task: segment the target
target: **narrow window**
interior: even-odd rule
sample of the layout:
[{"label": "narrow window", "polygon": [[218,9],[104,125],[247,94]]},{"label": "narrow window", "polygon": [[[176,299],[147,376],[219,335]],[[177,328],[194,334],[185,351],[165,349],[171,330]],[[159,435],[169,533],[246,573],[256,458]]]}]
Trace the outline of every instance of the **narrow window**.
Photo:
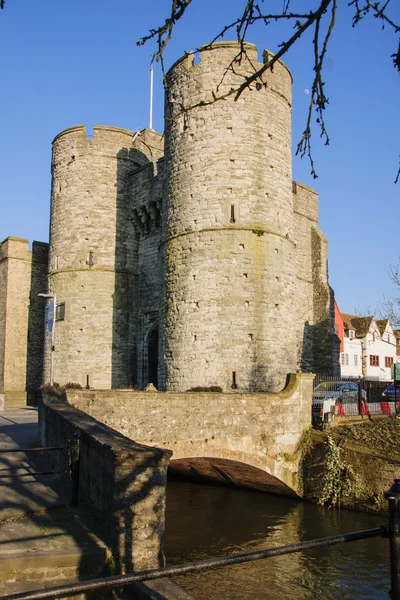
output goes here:
[{"label": "narrow window", "polygon": [[358,356],[356,355],[354,355],[354,366],[358,366]]},{"label": "narrow window", "polygon": [[232,374],[232,381],[231,388],[233,389],[237,389],[236,375],[236,371],[233,371]]},{"label": "narrow window", "polygon": [[65,302],[60,302],[62,303],[58,303],[56,307],[56,321],[61,321],[65,320]]},{"label": "narrow window", "polygon": [[94,264],[93,251],[91,250],[89,251],[88,260],[87,259],[86,264],[90,267],[92,267]]},{"label": "narrow window", "polygon": [[235,205],[231,205],[230,214],[230,221],[231,223],[235,223],[236,222],[235,213]]}]

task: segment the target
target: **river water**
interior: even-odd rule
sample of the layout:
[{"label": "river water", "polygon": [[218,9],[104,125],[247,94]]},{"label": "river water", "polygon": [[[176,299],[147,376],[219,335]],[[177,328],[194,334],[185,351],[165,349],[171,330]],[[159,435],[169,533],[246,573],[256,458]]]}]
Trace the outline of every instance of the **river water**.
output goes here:
[{"label": "river water", "polygon": [[[310,503],[263,493],[241,489],[175,480],[168,482],[166,519],[165,552],[168,565],[272,547],[377,527],[387,520],[383,517],[345,510],[327,510]],[[175,581],[198,600],[270,600],[305,599],[309,600],[352,599],[389,599],[389,558],[388,541],[380,538],[365,540],[242,564],[197,574],[176,577]]]}]

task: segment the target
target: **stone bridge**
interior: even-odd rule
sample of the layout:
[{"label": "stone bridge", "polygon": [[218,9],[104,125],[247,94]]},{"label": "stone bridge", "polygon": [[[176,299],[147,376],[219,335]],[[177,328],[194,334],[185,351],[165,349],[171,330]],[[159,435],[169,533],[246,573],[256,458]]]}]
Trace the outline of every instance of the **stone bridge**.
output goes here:
[{"label": "stone bridge", "polygon": [[311,423],[311,414],[313,374],[297,373],[289,375],[287,386],[279,393],[235,393],[189,392],[185,393],[125,390],[67,390],[67,401],[73,406],[138,443],[172,450],[170,470],[196,476],[204,476],[221,482],[230,483],[277,493],[295,495],[299,493],[298,474],[299,455],[292,456],[303,432]]}]

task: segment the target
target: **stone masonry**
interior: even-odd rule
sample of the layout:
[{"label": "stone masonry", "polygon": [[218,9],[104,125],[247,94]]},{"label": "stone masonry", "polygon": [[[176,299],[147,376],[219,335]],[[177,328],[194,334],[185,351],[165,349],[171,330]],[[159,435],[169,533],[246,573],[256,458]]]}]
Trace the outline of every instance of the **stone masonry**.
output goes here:
[{"label": "stone masonry", "polygon": [[40,386],[42,378],[43,353],[44,305],[43,299],[38,298],[38,294],[47,288],[47,261],[48,245],[40,242],[33,242],[32,251],[28,250],[28,240],[14,237],[9,237],[0,244],[0,405],[5,406],[20,405],[34,400],[35,390]]},{"label": "stone masonry", "polygon": [[[327,279],[327,242],[318,228],[318,196],[314,190],[292,181],[291,136],[291,73],[281,61],[264,76],[263,85],[254,85],[235,102],[232,96],[221,102],[209,103],[218,84],[220,94],[228,91],[259,65],[256,46],[246,43],[246,58],[229,69],[239,50],[235,42],[224,42],[203,48],[198,65],[190,53],[175,63],[168,73],[165,109],[165,138],[150,129],[134,133],[120,128],[97,126],[89,137],[83,125],[62,131],[53,141],[51,214],[48,289],[66,309],[55,325],[54,348],[54,381],[63,384],[70,382],[98,389],[144,387],[151,381],[159,390],[187,391],[194,388],[216,386],[225,392],[276,391],[283,389],[288,372],[297,371],[333,373],[338,363],[338,347],[333,324],[333,295]],[[49,381],[51,342],[47,340],[44,381]]]}]

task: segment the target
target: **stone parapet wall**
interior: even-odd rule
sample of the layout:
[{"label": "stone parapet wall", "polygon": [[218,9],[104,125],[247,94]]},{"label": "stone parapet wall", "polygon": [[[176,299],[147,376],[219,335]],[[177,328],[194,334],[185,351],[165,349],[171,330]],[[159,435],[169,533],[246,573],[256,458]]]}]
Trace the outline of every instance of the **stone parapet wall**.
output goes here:
[{"label": "stone parapet wall", "polygon": [[303,432],[311,423],[312,388],[314,376],[309,374],[292,374],[286,388],[280,393],[238,393],[232,394],[212,393],[141,392],[129,390],[115,390],[105,391],[67,390],[68,401],[75,407],[138,442],[171,449],[173,453],[173,459],[200,457],[213,457],[237,461],[261,469],[282,481],[292,489],[297,490],[297,463],[285,461],[285,456],[294,452]]},{"label": "stone parapet wall", "polygon": [[[78,432],[80,444],[79,501],[87,504],[98,521],[105,526],[108,533],[108,541],[123,572],[156,568],[163,565],[162,538],[164,530],[165,492],[167,468],[171,452],[138,444],[96,421],[92,417],[69,405],[64,398],[45,392],[39,408],[39,418],[42,445],[68,448],[68,443]],[[62,468],[67,466],[65,452],[58,452],[54,458]]]}]

